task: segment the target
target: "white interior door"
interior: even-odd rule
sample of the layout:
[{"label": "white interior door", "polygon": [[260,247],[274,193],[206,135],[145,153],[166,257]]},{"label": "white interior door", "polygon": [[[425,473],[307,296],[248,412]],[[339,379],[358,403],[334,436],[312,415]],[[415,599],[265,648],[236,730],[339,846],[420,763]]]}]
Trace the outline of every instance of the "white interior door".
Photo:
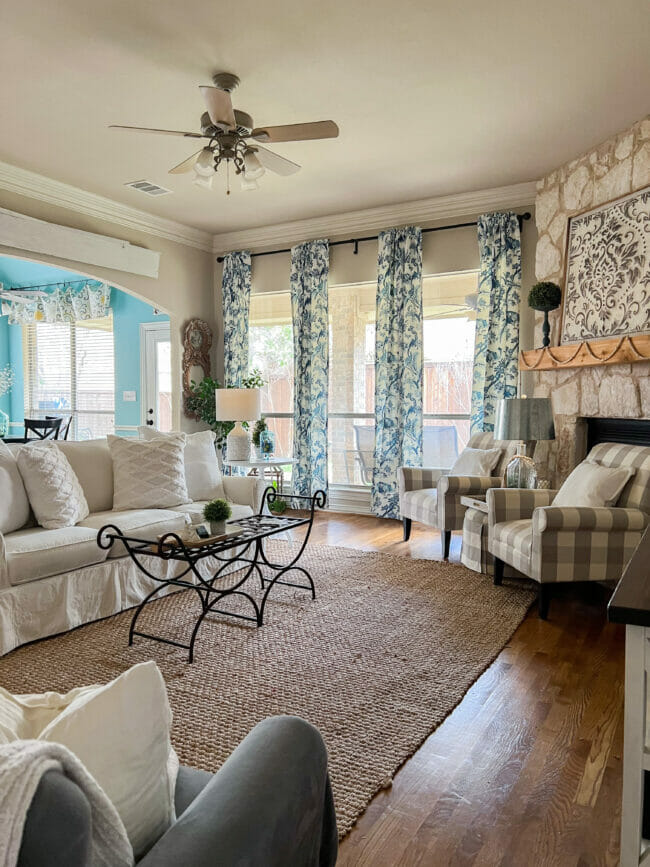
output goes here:
[{"label": "white interior door", "polygon": [[142,376],[141,391],[142,396],[141,407],[142,423],[156,428],[161,431],[170,431],[172,427],[172,394],[170,322],[159,323],[144,323],[140,325],[141,345],[141,372]]}]

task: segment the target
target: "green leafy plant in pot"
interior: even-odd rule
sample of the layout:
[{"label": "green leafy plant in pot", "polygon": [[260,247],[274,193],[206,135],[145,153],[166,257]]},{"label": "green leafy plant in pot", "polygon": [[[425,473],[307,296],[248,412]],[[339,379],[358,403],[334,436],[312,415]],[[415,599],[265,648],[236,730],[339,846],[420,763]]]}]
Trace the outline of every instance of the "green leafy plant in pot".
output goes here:
[{"label": "green leafy plant in pot", "polygon": [[206,504],[203,510],[203,516],[210,526],[210,531],[212,535],[223,535],[226,530],[226,520],[230,518],[232,514],[232,510],[230,505],[225,499],[215,499]]},{"label": "green leafy plant in pot", "polygon": [[281,515],[285,513],[288,507],[287,501],[281,498],[279,494],[277,481],[273,481],[271,486],[275,489],[276,497],[274,500],[268,502],[268,507],[270,512],[276,515]]},{"label": "green leafy plant in pot", "polygon": [[281,515],[285,513],[287,509],[287,504],[286,500],[282,499],[277,499],[269,503],[269,509],[273,514],[277,515]]},{"label": "green leafy plant in pot", "polygon": [[528,297],[528,306],[533,309],[544,312],[543,333],[543,346],[546,347],[550,345],[550,325],[548,317],[549,312],[559,307],[561,302],[562,292],[560,286],[552,282],[544,281],[535,284],[530,290]]}]

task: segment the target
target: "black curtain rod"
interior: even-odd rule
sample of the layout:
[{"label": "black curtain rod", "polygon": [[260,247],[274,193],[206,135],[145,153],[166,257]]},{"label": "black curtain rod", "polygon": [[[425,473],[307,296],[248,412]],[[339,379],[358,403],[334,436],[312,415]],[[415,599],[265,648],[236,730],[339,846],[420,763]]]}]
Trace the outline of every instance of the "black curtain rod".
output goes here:
[{"label": "black curtain rod", "polygon": [[35,290],[57,286],[64,286],[80,283],[88,284],[86,283],[101,282],[89,278],[87,279],[61,281],[52,283],[27,286],[13,286],[9,287],[8,291],[14,291]]},{"label": "black curtain rod", "polygon": [[[377,240],[378,235],[364,237],[330,242],[329,246],[331,247],[349,244],[354,244],[353,254],[358,254],[358,245],[362,242]],[[453,229],[477,226],[477,221],[463,223],[422,229],[422,234],[426,233],[449,230]],[[252,253],[251,258],[291,252],[291,248],[284,248],[275,250]],[[521,229],[524,221],[531,218],[531,212],[516,215]],[[217,262],[222,263],[226,257],[218,255]]]}]

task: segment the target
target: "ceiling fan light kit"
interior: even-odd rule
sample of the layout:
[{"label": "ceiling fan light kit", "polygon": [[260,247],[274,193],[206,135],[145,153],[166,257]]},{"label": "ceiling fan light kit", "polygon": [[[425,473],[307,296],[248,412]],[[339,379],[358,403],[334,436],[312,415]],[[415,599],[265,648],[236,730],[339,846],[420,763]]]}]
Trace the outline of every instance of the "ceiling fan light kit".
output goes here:
[{"label": "ceiling fan light kit", "polygon": [[332,121],[326,121],[255,128],[252,117],[245,112],[233,108],[230,95],[240,83],[240,79],[234,73],[220,72],[213,76],[213,86],[199,86],[207,109],[201,116],[201,133],[114,125],[110,128],[150,133],[209,139],[209,144],[170,170],[169,174],[178,174],[193,171],[193,183],[204,188],[211,189],[214,175],[223,163],[227,168],[227,194],[230,195],[229,170],[231,163],[236,174],[241,176],[242,190],[259,189],[257,181],[267,170],[282,176],[287,176],[300,170],[300,165],[257,144],[252,146],[248,140],[270,142],[303,141],[337,137],[339,132],[337,125]]}]

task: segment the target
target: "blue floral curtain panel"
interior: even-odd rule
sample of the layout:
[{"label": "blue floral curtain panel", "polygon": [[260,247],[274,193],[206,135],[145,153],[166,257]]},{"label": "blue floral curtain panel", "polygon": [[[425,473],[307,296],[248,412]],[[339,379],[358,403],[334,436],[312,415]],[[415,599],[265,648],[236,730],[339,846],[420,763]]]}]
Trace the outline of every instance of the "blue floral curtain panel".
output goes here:
[{"label": "blue floral curtain panel", "polygon": [[497,401],[501,398],[517,397],[519,337],[519,311],[521,288],[521,247],[519,222],[514,212],[482,214],[478,221],[478,235],[480,263],[472,393],[471,432],[493,431]]},{"label": "blue floral curtain panel", "polygon": [[375,358],[375,403],[376,431],[371,498],[373,514],[382,517],[399,518],[398,467],[403,465],[418,466],[422,458],[423,359],[422,312],[422,231],[416,226],[384,231],[379,236]]},{"label": "blue floral curtain panel", "polygon": [[293,325],[294,359],[294,442],[293,493],[310,496],[318,489],[327,490],[328,348],[328,297],[329,245],[327,240],[316,240],[292,247],[290,283]]},{"label": "blue floral curtain panel", "polygon": [[224,258],[222,285],[224,331],[224,385],[231,387],[240,387],[242,379],[248,373],[249,355],[249,322],[251,279],[251,254],[246,251],[229,252]]}]

